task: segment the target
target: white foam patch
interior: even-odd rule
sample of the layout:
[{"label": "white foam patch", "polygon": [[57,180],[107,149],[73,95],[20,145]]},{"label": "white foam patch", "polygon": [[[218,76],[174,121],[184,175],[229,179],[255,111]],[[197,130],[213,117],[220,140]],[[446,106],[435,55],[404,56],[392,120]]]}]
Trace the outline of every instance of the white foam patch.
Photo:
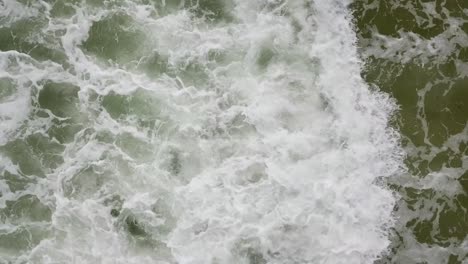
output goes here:
[{"label": "white foam patch", "polygon": [[[350,263],[363,263],[371,261],[389,245],[382,226],[391,222],[393,195],[371,184],[377,175],[386,176],[396,172],[398,163],[388,164],[395,159],[395,143],[387,140],[390,135],[386,127],[388,112],[392,107],[384,97],[380,98],[369,93],[359,76],[359,66],[354,45],[354,36],[346,10],[337,3],[316,2],[314,21],[303,21],[304,32],[311,32],[315,40],[311,44],[307,37],[291,44],[294,49],[309,53],[310,59],[318,58],[320,65],[318,80],[304,83],[302,97],[305,103],[297,102],[288,86],[281,82],[276,73],[267,72],[258,76],[252,76],[248,71],[241,79],[247,105],[244,113],[257,130],[256,140],[243,143],[244,148],[221,164],[212,164],[212,168],[195,177],[188,186],[180,187],[177,194],[185,211],[168,244],[174,248],[175,258],[182,262],[205,263],[217,260],[222,263],[246,262],[249,256],[242,258],[234,255],[236,248],[245,247],[263,256],[272,263],[324,261],[328,263],[339,263],[346,260]],[[259,165],[261,169],[255,173],[261,180],[255,184],[240,185],[245,174],[238,164],[239,160]],[[267,15],[269,20],[280,22],[270,14],[260,14],[255,21],[249,15],[246,28],[262,29],[255,36],[271,29],[266,24],[256,27]],[[319,97],[320,93],[326,94],[330,104],[331,113],[320,109]],[[287,70],[281,72],[283,78],[294,80]],[[208,157],[216,154],[210,149],[206,149]],[[355,238],[365,235],[366,241]],[[273,44],[277,40],[273,30]],[[369,190],[364,196],[361,189]],[[312,31],[314,22],[318,29]],[[197,231],[203,225],[203,232]],[[209,247],[211,255],[205,251]],[[332,18],[335,23],[328,23]]]},{"label": "white foam patch", "polygon": [[0,3],[0,17],[3,25],[1,26],[6,26],[26,18],[32,18],[36,17],[40,15],[41,7],[43,7],[41,1],[35,2],[29,6],[17,1],[13,0],[5,0]]}]

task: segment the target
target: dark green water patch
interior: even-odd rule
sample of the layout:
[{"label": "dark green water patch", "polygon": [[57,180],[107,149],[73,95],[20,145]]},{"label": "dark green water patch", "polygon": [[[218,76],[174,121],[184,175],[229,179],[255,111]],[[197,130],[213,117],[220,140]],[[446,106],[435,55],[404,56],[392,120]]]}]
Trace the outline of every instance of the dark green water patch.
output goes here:
[{"label": "dark green water patch", "polygon": [[154,240],[149,233],[148,233],[144,224],[138,220],[138,218],[127,209],[126,209],[121,212],[118,220],[118,224],[119,228],[127,234],[129,239],[135,246],[137,248],[141,250],[142,249],[148,248],[153,250],[157,248],[158,241]]},{"label": "dark green water patch", "polygon": [[0,174],[0,179],[5,181],[8,186],[10,191],[14,193],[16,192],[25,190],[29,185],[37,183],[37,180],[33,177],[29,177],[25,175],[17,174],[12,173],[4,170],[3,174]]},{"label": "dark green water patch", "polygon": [[[6,222],[14,227],[7,230],[0,230],[0,251],[10,251],[15,254],[23,250],[30,249],[37,245],[40,241],[48,236],[50,231],[46,228],[51,220],[52,212],[51,208],[41,202],[36,195],[26,194],[13,201],[6,201],[6,207],[0,209],[0,220],[3,224]],[[39,222],[42,226],[37,226]]]},{"label": "dark green water patch", "polygon": [[199,17],[203,17],[209,21],[218,22],[222,21],[227,22],[231,21],[233,18],[230,11],[233,6],[230,0],[184,0],[185,8],[193,12],[195,16]]},{"label": "dark green water patch", "polygon": [[65,148],[64,146],[54,141],[47,137],[42,134],[34,134],[27,137],[26,141],[29,146],[31,146],[32,151],[40,160],[43,167],[51,169],[54,169],[63,163],[62,154]]},{"label": "dark green water patch", "polygon": [[157,201],[151,210],[160,218],[165,219],[163,224],[155,227],[152,223],[147,223],[141,215],[127,208],[122,210],[117,214],[116,210],[112,211],[115,215],[117,228],[128,235],[128,239],[136,251],[145,254],[157,254],[158,257],[164,256],[169,259],[172,259],[171,252],[164,241],[164,239],[171,231],[176,221],[172,216],[167,205],[159,200]]},{"label": "dark green water patch", "polygon": [[417,104],[419,99],[417,91],[423,89],[427,83],[429,73],[423,70],[416,65],[409,64],[405,65],[390,62],[380,59],[376,59],[371,57],[368,61],[365,74],[365,77],[367,81],[376,85],[386,92],[391,93],[398,102],[400,106],[399,117],[398,123],[403,134],[410,139],[412,143],[418,146],[424,145],[424,133],[421,123],[417,117],[419,110]]},{"label": "dark green water patch", "polygon": [[151,5],[156,11],[158,16],[162,17],[163,16],[179,11],[182,6],[183,8],[184,1],[182,0],[167,0],[163,1],[159,0],[141,0],[141,3],[147,5]]},{"label": "dark green water patch", "polygon": [[[441,0],[436,2],[437,15],[430,14],[423,12],[423,1],[378,0],[356,0],[352,6],[355,13],[356,21],[361,34],[366,38],[371,36],[372,27],[375,26],[379,33],[385,35],[395,37],[399,37],[399,31],[408,32],[413,32],[425,38],[431,38],[440,34],[449,26],[443,19],[445,15],[441,12],[443,6],[447,7],[445,2],[455,2],[453,1],[445,1],[443,5]],[[454,16],[459,15],[461,10],[452,3],[448,4],[450,14]],[[372,4],[376,4],[376,8],[365,8]],[[437,16],[442,14],[442,18]]]},{"label": "dark green water patch", "polygon": [[15,22],[9,26],[0,27],[0,50],[3,51],[13,50],[30,55],[34,59],[41,61],[51,60],[63,64],[66,62],[66,56],[62,50],[58,48],[52,48],[46,45],[40,40],[43,37],[48,38],[49,36],[42,35],[40,39],[39,36],[47,24],[47,20],[44,18],[30,18],[28,19],[20,20]]},{"label": "dark green water patch", "polygon": [[108,16],[98,21],[94,22],[90,29],[88,39],[81,45],[85,50],[104,60],[111,60],[118,63],[125,63],[138,58],[144,54],[144,48],[141,43],[144,43],[145,35],[142,31],[140,31],[131,17],[123,13],[118,12]]},{"label": "dark green water patch", "polygon": [[0,78],[0,103],[7,99],[9,97],[13,95],[16,91],[16,87],[15,82],[13,79],[9,78]]},{"label": "dark green water patch", "polygon": [[76,8],[75,10],[75,6],[81,1],[79,0],[55,0],[50,11],[51,16],[54,17],[69,17],[75,14]]},{"label": "dark green water patch", "polygon": [[137,219],[133,215],[129,215],[125,217],[126,230],[133,236],[140,237],[148,236],[143,225],[139,223]]},{"label": "dark green water patch", "polygon": [[172,150],[169,154],[169,167],[168,165],[169,170],[173,175],[177,175],[181,172],[182,166],[179,152]]},{"label": "dark green water patch", "polygon": [[46,132],[50,140],[55,140],[62,144],[72,142],[76,133],[83,129],[83,127],[87,120],[85,115],[81,113],[81,109],[79,108],[80,100],[78,95],[80,88],[74,85],[67,83],[59,83],[48,81],[46,81],[38,92],[33,90],[32,102],[35,107],[32,118],[43,118],[48,119],[50,114],[47,111],[51,112],[53,116],[59,118],[52,118]]},{"label": "dark green water patch", "polygon": [[455,241],[463,241],[468,233],[468,225],[465,223],[468,223],[468,194],[460,194],[453,198],[454,206],[446,206],[443,211],[439,215],[439,232],[435,234],[435,238],[439,241],[447,241],[445,245],[450,244],[451,238],[454,238]]},{"label": "dark green water patch", "polygon": [[[425,146],[424,137],[423,125],[418,115],[423,116],[428,125],[428,136],[431,143],[440,146],[452,135],[462,132],[468,120],[468,90],[464,88],[468,86],[468,79],[451,77],[456,75],[456,70],[450,63],[439,65],[421,65],[413,63],[403,64],[391,62],[370,57],[364,75],[368,82],[375,84],[383,90],[391,94],[397,101],[400,107],[399,116],[400,131],[407,137],[417,146]],[[417,103],[421,101],[425,108],[420,108]],[[427,89],[427,93],[421,90]],[[419,95],[423,96],[422,100]]]},{"label": "dark green water patch", "polygon": [[[459,178],[458,180],[460,183],[463,189],[467,194],[468,192],[468,170],[466,170]],[[468,206],[468,203],[465,204]]]},{"label": "dark green water patch", "polygon": [[468,88],[468,78],[453,80],[452,84],[447,83],[447,84],[442,83],[437,85],[434,85],[424,98],[425,112],[424,110],[425,116],[429,126],[430,139],[433,144],[440,146],[447,140],[449,136],[461,133],[466,125],[468,120]]},{"label": "dark green water patch", "polygon": [[146,74],[148,77],[153,78],[158,77],[165,73],[169,71],[168,63],[168,59],[166,57],[162,56],[156,52],[154,52],[148,56],[146,56],[142,57],[138,63],[137,67],[137,71],[138,70]]},{"label": "dark green water patch", "polygon": [[155,121],[161,118],[161,108],[164,104],[150,92],[143,89],[138,89],[129,95],[123,95],[112,92],[102,97],[102,105],[112,118],[119,120],[123,120],[129,118],[133,118],[140,121],[140,124],[154,125]]},{"label": "dark green water patch", "polygon": [[259,67],[259,68],[263,70],[264,69],[268,66],[274,57],[275,56],[275,52],[272,49],[268,47],[262,47],[259,52],[257,60],[257,64]]},{"label": "dark green water patch", "polygon": [[41,108],[48,109],[55,115],[62,118],[69,117],[75,117],[78,112],[78,97],[79,87],[70,84],[64,83],[59,83],[47,82],[44,86],[39,92],[38,101]]},{"label": "dark green water patch", "polygon": [[11,141],[4,145],[0,147],[0,152],[4,153],[13,163],[18,166],[21,172],[26,175],[33,175],[41,177],[44,177],[45,175],[41,162],[41,161],[34,152],[33,148],[23,140],[17,139],[18,140]]},{"label": "dark green water patch", "polygon": [[269,263],[258,248],[260,248],[261,243],[259,239],[257,238],[245,238],[247,239],[242,239],[235,244],[233,251],[242,259],[247,263],[252,264],[264,264]]},{"label": "dark green water patch", "polygon": [[[436,191],[430,189],[420,190],[412,188],[405,188],[404,191],[406,204],[411,211],[415,212],[414,217],[410,221],[406,223],[406,228],[410,229],[419,243],[433,244],[445,247],[450,245],[457,246],[457,244],[453,245],[454,240],[461,243],[468,232],[468,226],[465,224],[468,219],[468,215],[467,211],[468,205],[468,194],[459,194],[452,197],[448,197]],[[418,219],[418,211],[424,212],[424,220]]]},{"label": "dark green water patch", "polygon": [[74,123],[74,122],[68,120],[64,121],[60,121],[54,120],[53,123],[54,124],[47,132],[50,138],[56,139],[59,143],[63,144],[72,142],[74,139],[75,135],[83,129],[84,129],[83,125],[78,123]]},{"label": "dark green water patch", "polygon": [[38,244],[45,238],[50,234],[50,230],[40,226],[30,225],[19,225],[15,229],[8,232],[0,232],[0,250],[8,252],[9,251],[14,252],[14,254],[18,254],[20,252],[25,250],[29,250],[33,248]]},{"label": "dark green water patch", "polygon": [[36,196],[27,194],[21,197],[14,201],[6,201],[6,208],[0,209],[0,214],[2,218],[6,217],[9,221],[21,223],[24,222],[49,222],[51,219],[52,212],[50,208],[42,203],[40,201]]},{"label": "dark green water patch", "polygon": [[153,151],[152,153],[151,145],[141,139],[139,139],[128,133],[123,134],[118,136],[115,143],[122,150],[128,155],[133,158],[140,161],[149,161],[152,157]]}]

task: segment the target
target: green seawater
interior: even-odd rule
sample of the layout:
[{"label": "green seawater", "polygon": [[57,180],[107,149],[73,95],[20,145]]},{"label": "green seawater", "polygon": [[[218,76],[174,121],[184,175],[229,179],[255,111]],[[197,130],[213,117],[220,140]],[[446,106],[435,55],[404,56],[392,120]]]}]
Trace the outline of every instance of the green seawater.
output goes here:
[{"label": "green seawater", "polygon": [[[247,50],[215,48],[200,60],[188,58],[199,52],[191,49],[177,57],[169,51],[183,45],[170,35],[187,34],[186,39],[197,39],[185,32],[195,28],[200,31],[237,22],[233,9],[239,1],[217,0],[137,0],[133,1],[107,0],[0,0],[0,51],[27,54],[24,58],[19,55],[2,55],[0,63],[8,64],[8,70],[0,74],[0,103],[12,101],[16,94],[27,97],[26,117],[0,141],[0,239],[0,263],[63,263],[59,259],[71,259],[66,250],[72,247],[66,238],[72,236],[78,244],[90,243],[80,232],[94,233],[93,226],[97,224],[96,239],[127,241],[130,246],[121,250],[142,263],[177,263],[167,240],[177,223],[174,188],[190,183],[192,174],[201,173],[205,161],[195,157],[202,150],[191,136],[196,134],[202,143],[210,139],[219,140],[222,155],[211,157],[214,162],[243,151],[224,142],[251,136],[257,132],[242,113],[231,116],[224,126],[212,109],[229,111],[243,97],[235,92],[222,94],[218,78],[225,77],[219,67],[240,59]],[[357,36],[357,48],[363,64],[361,75],[372,90],[388,93],[399,107],[389,125],[399,133],[405,155],[406,173],[385,178],[384,183],[398,198],[393,210],[394,225],[387,230],[391,242],[388,249],[373,263],[432,264],[465,264],[468,258],[468,0],[355,0],[349,7]],[[303,58],[304,54],[276,49],[272,41],[265,41],[255,54],[252,74],[262,75],[274,63],[286,61],[298,69],[315,70],[315,62]],[[299,255],[294,249],[273,252],[259,249],[264,241],[250,237],[231,242],[234,254],[247,264],[281,263],[281,251]],[[287,1],[257,1],[264,12],[275,12],[277,16],[293,17],[284,6]],[[158,195],[150,205],[131,199],[134,187],[148,193],[169,183],[175,185],[157,189]],[[262,163],[244,169],[250,173],[245,182],[255,184],[262,181],[266,170]],[[202,233],[211,225],[215,226],[215,237],[223,237],[223,231],[216,232],[217,219],[182,227]],[[184,20],[175,26],[169,22],[146,22],[180,14],[188,11],[191,20]],[[73,252],[76,263],[87,263],[87,259],[102,260],[97,252]],[[174,87],[172,92],[193,87],[204,93],[180,93],[174,99],[164,95],[165,85]],[[198,121],[198,113],[207,113],[200,126],[186,127],[180,124]],[[90,211],[75,209],[68,214],[55,212],[56,208],[80,208],[84,203]],[[97,68],[78,68],[83,57],[89,59]],[[301,32],[300,23],[291,18],[291,32]],[[185,29],[178,32],[163,31],[164,26]],[[288,88],[301,90],[301,83],[290,82]],[[301,232],[299,228],[286,225],[281,230]],[[67,39],[73,34],[80,36],[69,46]],[[219,98],[215,107],[205,107],[213,98]],[[219,217],[223,210],[216,208],[209,211]],[[231,36],[237,32],[231,29],[221,33]],[[248,203],[255,203],[255,197],[245,196]],[[312,1],[305,1],[304,9],[310,8]],[[56,195],[51,193],[51,186],[60,192]],[[66,26],[75,23],[83,26],[74,28]],[[149,33],[154,26],[162,31]],[[96,73],[97,69],[109,69],[104,73]],[[289,263],[327,263],[315,261]],[[214,258],[213,263],[226,263]],[[290,194],[282,190],[278,196]],[[77,232],[67,234],[69,228]],[[58,250],[48,255],[51,248]]]},{"label": "green seawater", "polygon": [[[402,134],[402,142],[407,154],[405,163],[409,170],[406,174],[390,180],[390,187],[402,196],[395,210],[395,214],[399,219],[392,232],[392,250],[377,263],[464,263],[468,257],[467,243],[468,233],[468,59],[468,2],[459,0],[435,1],[386,1],[356,1],[352,6],[359,41],[358,45],[365,63],[362,74],[368,83],[392,95],[399,105],[399,110],[394,119],[393,125]],[[412,251],[419,251],[419,255],[413,256]],[[441,256],[435,258],[431,254]]]}]

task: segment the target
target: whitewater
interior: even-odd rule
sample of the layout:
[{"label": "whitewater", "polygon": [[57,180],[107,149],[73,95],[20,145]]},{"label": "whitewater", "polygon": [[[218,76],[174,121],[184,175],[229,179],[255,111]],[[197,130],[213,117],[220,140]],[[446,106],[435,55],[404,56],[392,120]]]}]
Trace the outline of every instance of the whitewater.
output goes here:
[{"label": "whitewater", "polygon": [[389,250],[389,230],[395,223],[393,212],[398,197],[384,184],[385,179],[405,172],[399,134],[389,124],[398,105],[390,96],[368,85],[361,77],[362,65],[356,46],[357,39],[348,0],[321,0],[143,1],[24,1],[5,0],[0,3],[1,26],[16,29],[8,39],[16,48],[0,50],[0,263],[178,263],[182,264],[223,263],[281,264],[290,263],[372,263]]}]

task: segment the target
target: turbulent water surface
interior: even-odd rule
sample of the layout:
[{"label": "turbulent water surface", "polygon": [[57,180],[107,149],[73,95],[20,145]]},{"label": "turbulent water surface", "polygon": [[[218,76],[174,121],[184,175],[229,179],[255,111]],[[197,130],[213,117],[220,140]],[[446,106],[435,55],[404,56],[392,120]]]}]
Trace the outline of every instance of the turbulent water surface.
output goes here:
[{"label": "turbulent water surface", "polygon": [[0,263],[113,263],[208,264],[409,263],[468,263],[468,1],[460,0],[33,0],[0,0]]}]

